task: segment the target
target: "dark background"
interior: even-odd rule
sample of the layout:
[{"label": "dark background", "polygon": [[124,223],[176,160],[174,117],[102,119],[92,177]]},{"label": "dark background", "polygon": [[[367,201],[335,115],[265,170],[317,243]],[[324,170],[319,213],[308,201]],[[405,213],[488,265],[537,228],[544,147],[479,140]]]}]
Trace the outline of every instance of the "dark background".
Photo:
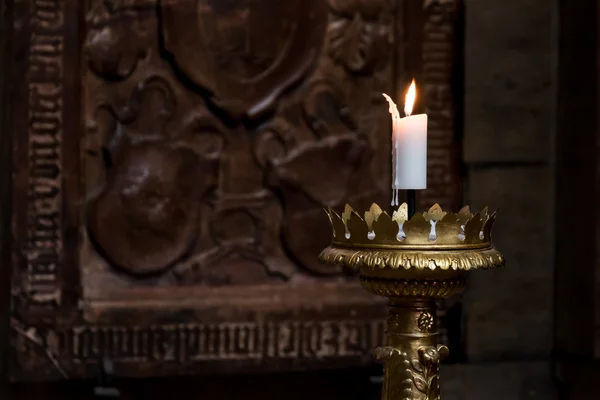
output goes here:
[{"label": "dark background", "polygon": [[[466,202],[477,208],[486,205],[501,208],[494,235],[495,244],[506,255],[507,267],[501,270],[474,273],[463,297],[464,362],[445,366],[443,370],[443,399],[448,400],[488,399],[492,400],[549,399],[555,398],[584,399],[600,398],[600,246],[598,204],[599,194],[598,129],[598,24],[600,13],[597,2],[590,0],[573,1],[523,0],[494,1],[466,0],[464,6],[464,116],[462,134],[462,170]],[[337,398],[342,393],[364,393],[364,399],[377,397],[377,384],[370,383],[371,371],[345,371],[330,372],[144,380],[117,382],[123,393],[135,398],[202,398],[210,393],[224,399],[235,398]],[[89,398],[94,382],[70,382],[46,385],[6,384],[0,387],[0,398],[28,399],[45,398],[70,399]],[[4,19],[2,42],[5,49],[10,45],[7,34],[7,2],[0,5]],[[1,52],[0,68],[5,71],[11,61]],[[5,127],[10,126],[6,113],[2,113],[2,135],[7,134]],[[7,73],[1,73],[1,87],[6,85]],[[7,344],[6,333],[0,329],[0,340]],[[5,109],[11,100],[5,96],[1,109]]]}]

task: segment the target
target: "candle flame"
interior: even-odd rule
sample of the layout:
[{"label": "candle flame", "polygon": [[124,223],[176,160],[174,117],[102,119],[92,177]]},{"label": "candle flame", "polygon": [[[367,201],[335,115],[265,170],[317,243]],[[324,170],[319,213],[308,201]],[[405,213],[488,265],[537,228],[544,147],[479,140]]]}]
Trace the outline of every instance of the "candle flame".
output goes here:
[{"label": "candle flame", "polygon": [[416,86],[414,78],[407,92],[405,100],[405,104],[404,111],[406,115],[406,116],[410,116],[412,113],[416,97]]},{"label": "candle flame", "polygon": [[389,112],[391,115],[393,119],[399,119],[400,117],[399,112],[396,105],[392,99],[391,98],[391,97],[384,93],[383,94],[389,105]]}]

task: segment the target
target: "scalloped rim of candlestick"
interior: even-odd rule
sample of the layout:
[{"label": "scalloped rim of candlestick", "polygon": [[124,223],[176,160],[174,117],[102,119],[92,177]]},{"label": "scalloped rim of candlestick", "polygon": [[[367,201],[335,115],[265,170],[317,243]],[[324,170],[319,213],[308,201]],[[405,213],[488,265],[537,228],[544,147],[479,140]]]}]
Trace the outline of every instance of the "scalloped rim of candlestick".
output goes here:
[{"label": "scalloped rim of candlestick", "polygon": [[411,249],[415,250],[426,249],[432,250],[473,249],[482,249],[491,247],[491,233],[497,215],[497,211],[490,213],[487,207],[478,212],[472,213],[467,205],[457,213],[446,213],[437,203],[426,212],[417,212],[412,218],[408,219],[407,204],[403,203],[395,210],[391,216],[374,202],[369,210],[364,213],[364,219],[347,203],[341,216],[330,208],[325,210],[329,218],[332,229],[332,245],[343,247],[379,249]]},{"label": "scalloped rim of candlestick", "polygon": [[326,209],[333,231],[332,244],[321,253],[320,260],[328,264],[344,265],[350,267],[422,269],[437,270],[467,270],[498,267],[504,264],[504,257],[492,245],[491,232],[498,211],[490,213],[487,207],[478,212],[472,213],[468,205],[456,213],[445,212],[437,203],[426,212],[417,213],[409,220],[406,202],[399,206],[391,216],[374,203],[362,217],[347,204],[341,216],[331,209]]}]

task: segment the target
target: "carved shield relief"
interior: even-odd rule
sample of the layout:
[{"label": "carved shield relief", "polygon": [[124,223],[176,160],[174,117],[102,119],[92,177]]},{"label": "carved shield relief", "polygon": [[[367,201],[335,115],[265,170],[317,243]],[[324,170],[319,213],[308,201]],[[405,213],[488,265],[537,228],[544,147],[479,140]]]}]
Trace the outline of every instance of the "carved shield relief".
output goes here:
[{"label": "carved shield relief", "polygon": [[[317,257],[332,235],[322,207],[342,207],[347,202],[365,209],[373,202],[385,203],[389,196],[390,123],[381,92],[399,94],[402,83],[416,75],[422,81],[432,128],[432,171],[447,163],[440,174],[432,176],[428,198],[452,207],[458,191],[447,188],[455,169],[451,107],[451,55],[426,58],[416,64],[396,51],[402,47],[452,50],[453,36],[439,36],[454,24],[454,2],[432,2],[426,7],[394,8],[394,2],[381,0],[94,0],[72,4],[34,0],[31,10],[16,10],[31,23],[17,30],[21,50],[29,53],[29,66],[19,77],[29,85],[30,97],[17,99],[15,121],[22,134],[16,139],[17,177],[15,182],[13,305],[14,356],[11,376],[26,379],[41,373],[46,378],[91,376],[100,357],[114,360],[118,373],[126,376],[280,368],[289,369],[370,364],[369,351],[383,340],[383,306],[359,287],[353,272],[319,265]],[[413,30],[432,34],[428,41],[443,40],[442,45],[425,47],[419,35],[400,43],[400,10],[422,21]]]},{"label": "carved shield relief", "polygon": [[207,91],[212,102],[233,117],[249,116],[254,117],[272,108],[280,94],[292,84],[300,80],[315,63],[323,44],[328,16],[327,3],[321,0],[258,1],[179,0],[166,2],[162,8],[162,28],[165,50],[171,54],[175,65],[187,78]]}]

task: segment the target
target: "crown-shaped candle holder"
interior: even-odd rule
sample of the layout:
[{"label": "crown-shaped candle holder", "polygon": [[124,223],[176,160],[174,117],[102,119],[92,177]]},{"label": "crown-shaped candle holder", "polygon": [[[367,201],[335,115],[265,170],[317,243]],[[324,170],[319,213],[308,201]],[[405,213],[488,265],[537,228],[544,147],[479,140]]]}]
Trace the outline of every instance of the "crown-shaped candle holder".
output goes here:
[{"label": "crown-shaped candle holder", "polygon": [[437,343],[436,300],[447,298],[460,293],[467,284],[467,271],[504,266],[504,257],[492,246],[491,231],[497,212],[489,213],[487,208],[473,214],[468,206],[456,213],[446,213],[436,203],[428,212],[416,213],[409,219],[405,202],[391,216],[374,203],[362,217],[347,204],[341,216],[331,209],[326,209],[333,229],[332,244],[320,253],[320,259],[323,263],[338,265],[360,270],[360,280],[363,287],[373,294],[390,298],[386,345],[375,349],[375,357],[384,363],[383,400],[436,400],[440,398],[439,374],[439,363],[449,352],[448,348]]}]

